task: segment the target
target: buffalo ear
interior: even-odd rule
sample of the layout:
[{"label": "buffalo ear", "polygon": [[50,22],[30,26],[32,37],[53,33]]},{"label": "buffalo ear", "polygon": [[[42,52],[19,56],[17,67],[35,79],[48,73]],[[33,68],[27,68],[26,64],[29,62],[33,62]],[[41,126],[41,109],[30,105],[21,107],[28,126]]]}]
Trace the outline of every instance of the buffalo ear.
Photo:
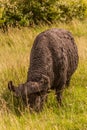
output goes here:
[{"label": "buffalo ear", "polygon": [[12,81],[9,81],[8,84],[8,89],[11,91],[15,92],[15,87],[13,85]]}]

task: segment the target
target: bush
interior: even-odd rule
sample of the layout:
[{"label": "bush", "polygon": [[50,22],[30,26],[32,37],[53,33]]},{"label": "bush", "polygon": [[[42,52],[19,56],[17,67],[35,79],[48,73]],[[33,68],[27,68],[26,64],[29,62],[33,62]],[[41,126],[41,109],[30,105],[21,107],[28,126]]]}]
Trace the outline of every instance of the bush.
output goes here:
[{"label": "bush", "polygon": [[51,24],[51,23],[59,21],[64,22],[69,22],[74,19],[83,19],[87,16],[86,11],[87,11],[87,7],[86,3],[82,0],[75,0],[77,1],[71,0],[72,1],[66,0],[65,1],[59,0],[36,0],[38,1],[30,0],[31,1],[27,0],[9,0],[9,2],[1,2],[1,5],[3,5],[4,8],[2,12],[0,10],[0,17],[1,21],[3,21],[10,26],[12,26],[14,27],[18,25],[24,26],[28,26],[36,24],[37,25],[43,22],[44,23]]}]

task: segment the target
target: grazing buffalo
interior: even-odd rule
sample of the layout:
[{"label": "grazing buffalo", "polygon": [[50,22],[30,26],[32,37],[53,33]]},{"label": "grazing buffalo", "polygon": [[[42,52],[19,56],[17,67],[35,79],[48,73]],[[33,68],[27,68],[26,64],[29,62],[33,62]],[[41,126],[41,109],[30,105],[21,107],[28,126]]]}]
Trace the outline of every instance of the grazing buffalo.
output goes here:
[{"label": "grazing buffalo", "polygon": [[28,104],[29,104],[30,108],[37,112],[41,110],[42,110],[44,102],[47,100],[47,96],[49,92],[50,88],[51,89],[55,90],[55,92],[57,99],[58,103],[61,104],[63,88],[64,90],[65,86],[69,86],[70,80],[72,75],[75,71],[78,65],[78,52],[77,47],[75,43],[74,39],[72,35],[69,31],[62,29],[53,28],[45,31],[39,34],[36,38],[33,45],[32,50],[31,48],[30,63],[27,77],[27,81],[23,84],[21,84],[17,87],[15,87],[12,83],[12,81],[9,81],[8,86],[9,90],[13,92],[15,96],[19,97],[21,96],[24,102]]}]

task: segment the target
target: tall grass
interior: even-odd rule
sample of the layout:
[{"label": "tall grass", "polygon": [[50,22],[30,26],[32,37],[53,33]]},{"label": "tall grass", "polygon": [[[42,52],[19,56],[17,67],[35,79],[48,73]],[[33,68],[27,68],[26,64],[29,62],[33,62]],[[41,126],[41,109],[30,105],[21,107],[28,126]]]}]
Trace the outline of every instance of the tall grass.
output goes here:
[{"label": "tall grass", "polygon": [[[35,27],[34,29],[24,28],[20,30],[16,29],[10,29],[7,35],[1,32],[0,33],[0,130],[87,130],[87,35],[86,37],[87,31],[87,23],[85,22],[81,22],[74,20],[71,24],[67,25],[68,24],[56,24],[49,27],[50,26]],[[64,91],[63,98],[63,106],[59,108],[57,106],[56,98],[54,92],[51,92],[48,97],[48,102],[45,104],[44,109],[41,113],[37,114],[37,113],[30,114],[29,109],[23,106],[23,103],[19,100],[15,98],[13,100],[13,95],[8,91],[7,86],[9,80],[13,80],[14,84],[17,85],[26,81],[28,68],[29,64],[29,60],[30,52],[34,39],[38,33],[52,27],[64,28],[70,30],[73,34],[75,38],[78,47],[79,55],[79,65],[77,70],[73,76],[71,82],[70,87]]]}]

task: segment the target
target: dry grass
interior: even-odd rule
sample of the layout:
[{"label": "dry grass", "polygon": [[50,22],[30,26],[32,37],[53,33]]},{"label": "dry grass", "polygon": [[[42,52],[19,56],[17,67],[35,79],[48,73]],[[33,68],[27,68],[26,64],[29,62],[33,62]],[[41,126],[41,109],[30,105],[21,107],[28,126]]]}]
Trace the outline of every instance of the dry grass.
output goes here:
[{"label": "dry grass", "polygon": [[[10,29],[8,34],[4,34],[0,31],[0,130],[87,130],[87,38],[86,34],[87,34],[86,26],[87,26],[86,22],[83,23],[75,20],[70,24],[72,25],[61,24],[57,24],[50,26],[52,27],[45,26],[39,27],[32,29],[24,28],[20,30],[16,29]],[[29,109],[24,107],[21,101],[13,98],[12,94],[8,91],[7,86],[8,81],[11,80],[17,85],[18,84],[26,81],[28,65],[29,65],[29,56],[33,41],[37,34],[46,29],[53,27],[64,28],[70,30],[73,34],[75,38],[78,47],[80,60],[78,68],[72,79],[70,86],[70,88],[65,91],[64,94],[63,105],[61,108],[57,108],[57,105],[55,97],[54,92],[50,93],[49,96],[48,102],[45,106],[43,111],[39,114],[33,113],[35,114],[29,114]]]}]

